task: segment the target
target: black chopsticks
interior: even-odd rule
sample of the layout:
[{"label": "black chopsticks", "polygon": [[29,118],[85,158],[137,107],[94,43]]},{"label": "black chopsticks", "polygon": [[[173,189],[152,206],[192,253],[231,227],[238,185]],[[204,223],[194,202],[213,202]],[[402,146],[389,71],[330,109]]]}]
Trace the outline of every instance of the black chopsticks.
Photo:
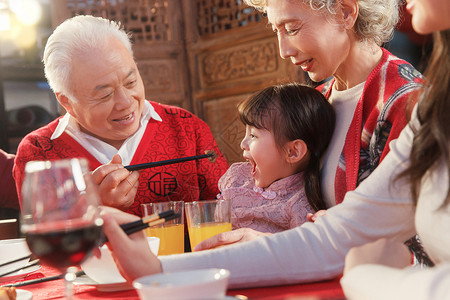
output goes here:
[{"label": "black chopsticks", "polygon": [[[142,218],[136,221],[131,222],[120,225],[123,230],[129,235],[149,227],[159,225],[163,223],[180,217],[180,213],[176,213],[172,210],[168,210],[160,213],[156,213]],[[55,280],[64,278],[64,274],[58,275],[25,281],[12,284],[3,285],[0,287],[16,287]],[[36,265],[39,263],[39,259],[35,259],[25,266],[2,274],[0,274],[0,277],[5,276],[10,274]],[[29,258],[31,256],[26,256],[2,264],[0,266],[2,266],[22,260]],[[85,274],[83,271],[80,271],[76,273],[77,277]],[[107,239],[105,238],[104,242],[107,242]]]},{"label": "black chopsticks", "polygon": [[[180,214],[176,213],[172,210],[168,210],[160,213],[156,213],[145,217],[133,222],[127,223],[120,225],[123,230],[129,235],[144,229],[148,227],[155,226],[163,223],[180,217]],[[2,286],[3,287],[16,287],[55,280],[64,278],[64,274],[54,276],[41,278]],[[19,268],[0,275],[0,277],[13,273],[18,271],[38,264],[40,260],[36,259],[24,267]],[[81,271],[76,273],[77,277],[85,274]],[[21,260],[26,258],[22,258],[6,263],[6,264]],[[108,242],[106,237],[103,242]]]},{"label": "black chopsticks", "polygon": [[216,157],[216,153],[215,152],[211,150],[206,150],[204,155],[199,155],[180,158],[166,160],[153,162],[138,164],[133,165],[125,166],[126,169],[130,171],[134,171],[143,169],[156,167],[161,166],[178,163],[194,160],[204,159],[205,158],[209,158],[211,162],[215,162],[214,161]]},{"label": "black chopsticks", "polygon": [[[1,287],[17,287],[29,285],[33,284],[40,283],[57,280],[59,279],[63,279],[65,275],[63,272],[62,274],[46,277],[28,280],[11,284],[8,284],[0,286]],[[79,271],[75,273],[76,277],[81,277],[79,276],[85,275],[85,272],[83,271]]]}]

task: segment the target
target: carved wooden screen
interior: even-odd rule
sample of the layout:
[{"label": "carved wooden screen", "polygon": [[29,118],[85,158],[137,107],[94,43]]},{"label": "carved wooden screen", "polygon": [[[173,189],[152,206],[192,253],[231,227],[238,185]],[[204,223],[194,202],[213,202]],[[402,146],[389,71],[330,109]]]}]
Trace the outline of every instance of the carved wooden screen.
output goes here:
[{"label": "carved wooden screen", "polygon": [[180,2],[172,0],[53,0],[52,3],[54,20],[53,21],[54,26],[75,15],[86,14],[103,17],[121,22],[126,30],[132,33],[134,54],[145,86],[147,98],[169,104],[180,106],[192,111],[192,105],[188,77],[189,72],[187,68],[183,31],[182,29],[183,19]]},{"label": "carved wooden screen", "polygon": [[242,152],[239,145],[244,133],[244,126],[239,122],[236,104],[256,91],[274,83],[290,81],[303,81],[303,74],[288,61],[283,61],[278,54],[276,37],[268,27],[266,18],[259,12],[245,5],[242,0],[52,0],[53,18],[54,26],[77,14],[90,14],[120,21],[128,31],[132,32],[134,39],[134,52],[146,89],[147,98],[170,104],[178,105],[192,111],[208,123],[220,148],[230,163],[242,160]]},{"label": "carved wooden screen", "polygon": [[238,103],[256,91],[274,83],[303,80],[302,74],[297,74],[297,68],[279,57],[276,37],[268,27],[266,18],[259,12],[245,5],[242,0],[183,0],[186,26],[186,44],[189,61],[191,86],[193,100],[197,114],[201,115],[210,126],[218,144],[230,163],[242,160],[242,151],[239,146],[244,134],[244,127],[239,120],[236,107]]}]

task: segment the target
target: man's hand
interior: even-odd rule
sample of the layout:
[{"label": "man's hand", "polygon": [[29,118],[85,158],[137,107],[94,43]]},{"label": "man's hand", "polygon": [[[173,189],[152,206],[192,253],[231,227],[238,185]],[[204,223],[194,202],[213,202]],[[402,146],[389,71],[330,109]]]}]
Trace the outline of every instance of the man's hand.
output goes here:
[{"label": "man's hand", "polygon": [[115,155],[112,159],[110,163],[100,166],[92,172],[92,176],[94,183],[98,185],[99,189],[100,198],[103,205],[114,207],[125,210],[133,204],[138,187],[139,181],[139,172],[135,171],[131,172],[123,167],[120,155]]},{"label": "man's hand", "polygon": [[194,251],[198,251],[210,249],[225,245],[249,241],[261,236],[266,235],[270,235],[270,233],[265,233],[259,232],[249,228],[242,228],[218,234],[199,243],[194,249]]},{"label": "man's hand", "polygon": [[104,232],[109,240],[107,244],[117,265],[120,272],[124,278],[131,282],[137,278],[148,275],[162,272],[162,268],[159,260],[150,250],[146,237],[143,231],[138,232],[129,236],[118,226],[121,224],[136,221],[138,217],[110,207],[102,207],[102,216],[104,221],[103,228]]},{"label": "man's hand", "polygon": [[407,247],[402,243],[388,239],[379,239],[379,240],[357,247],[351,249],[346,256],[344,274],[357,266],[363,264],[379,264],[395,268],[404,268],[411,265],[412,260],[412,256]]}]

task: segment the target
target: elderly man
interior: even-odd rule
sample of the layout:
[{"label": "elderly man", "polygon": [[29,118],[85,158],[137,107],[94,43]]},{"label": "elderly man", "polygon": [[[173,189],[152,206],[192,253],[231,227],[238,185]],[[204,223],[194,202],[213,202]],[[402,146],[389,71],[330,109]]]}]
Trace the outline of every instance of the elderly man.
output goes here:
[{"label": "elderly man", "polygon": [[[50,160],[77,157],[84,157],[88,159],[93,170],[93,177],[99,188],[102,203],[141,216],[140,203],[174,200],[192,201],[201,199],[214,198],[218,194],[217,181],[229,166],[220,152],[207,124],[189,112],[180,108],[156,103],[145,99],[143,82],[133,57],[129,36],[117,23],[101,18],[90,16],[77,16],[63,22],[48,39],[43,58],[46,77],[59,102],[67,111],[66,115],[27,135],[19,145],[13,173],[16,181],[17,190],[20,191],[26,162],[32,160]],[[205,150],[212,150],[219,154],[214,164],[205,159],[138,171],[130,172],[122,166],[133,164],[204,154]]]}]

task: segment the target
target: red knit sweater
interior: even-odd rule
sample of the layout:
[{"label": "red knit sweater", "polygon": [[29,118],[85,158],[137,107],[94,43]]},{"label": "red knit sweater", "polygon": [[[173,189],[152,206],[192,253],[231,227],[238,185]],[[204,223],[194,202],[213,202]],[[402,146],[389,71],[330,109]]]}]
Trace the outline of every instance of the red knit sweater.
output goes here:
[{"label": "red knit sweater", "polygon": [[[214,164],[205,159],[175,164],[143,170],[140,171],[139,185],[135,200],[128,212],[141,216],[140,203],[159,202],[174,200],[192,201],[203,199],[214,199],[218,193],[217,181],[228,168],[228,164],[218,147],[207,124],[186,110],[176,107],[150,102],[162,119],[162,123],[151,119],[148,123],[146,130],[130,164],[136,164],[204,154],[204,150],[214,150],[218,155]],[[84,157],[88,159],[92,170],[101,165],[92,155],[65,132],[59,137],[53,140],[50,139],[57,126],[59,118],[47,125],[27,135],[21,142],[18,148],[17,155],[13,172],[17,188],[20,192],[24,174],[24,165],[31,160],[51,160],[76,157]]]},{"label": "red knit sweater", "polygon": [[[341,153],[336,173],[335,186],[335,195],[337,204],[341,203],[346,192],[353,190],[372,172],[389,152],[389,144],[392,140],[396,139],[409,120],[409,113],[407,109],[413,107],[407,105],[410,98],[413,104],[417,99],[417,95],[423,83],[423,76],[407,62],[393,55],[383,48],[383,55],[381,60],[367,78],[362,94],[357,104],[353,118],[346,136],[344,147]],[[318,88],[328,99],[334,79],[318,87]]]}]

